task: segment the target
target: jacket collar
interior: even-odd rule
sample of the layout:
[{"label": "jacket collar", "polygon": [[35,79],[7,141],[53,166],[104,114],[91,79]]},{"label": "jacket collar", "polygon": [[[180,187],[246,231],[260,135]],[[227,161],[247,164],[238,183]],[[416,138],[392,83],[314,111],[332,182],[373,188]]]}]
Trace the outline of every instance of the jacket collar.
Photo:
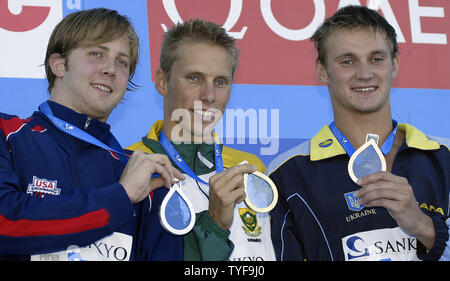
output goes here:
[{"label": "jacket collar", "polygon": [[85,131],[94,137],[100,140],[104,140],[110,133],[110,125],[95,118],[90,118],[85,114],[81,114],[69,108],[58,103],[52,101],[48,101],[48,104],[54,116],[67,122]]},{"label": "jacket collar", "polygon": [[[315,161],[329,158],[344,154],[347,154],[331,131],[328,125],[325,125],[319,132],[319,133],[312,138],[310,144],[310,157],[312,161]],[[398,123],[398,129],[406,134],[406,139],[405,139],[407,147],[414,148],[422,150],[435,150],[441,148],[438,142],[431,140],[422,132],[416,128],[411,125],[404,123]]]},{"label": "jacket collar", "polygon": [[[202,144],[188,144],[182,143],[180,144],[172,143],[177,151],[189,167],[197,174],[201,175],[209,173],[215,171],[215,167],[214,164],[215,160],[214,153],[214,145],[212,144],[200,143]],[[159,153],[166,154],[162,146],[159,141],[159,137],[163,126],[163,121],[157,120],[153,125],[146,137],[142,138],[143,145],[151,151],[155,153]],[[172,165],[177,166],[171,158]],[[197,155],[200,153],[201,157]],[[221,144],[221,148],[223,148]]]}]

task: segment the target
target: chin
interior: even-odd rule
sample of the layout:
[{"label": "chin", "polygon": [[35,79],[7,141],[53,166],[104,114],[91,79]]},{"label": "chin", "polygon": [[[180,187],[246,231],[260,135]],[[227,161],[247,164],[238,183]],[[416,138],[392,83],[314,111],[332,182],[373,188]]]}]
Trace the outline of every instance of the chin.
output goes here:
[{"label": "chin", "polygon": [[364,114],[371,114],[379,111],[384,107],[381,105],[375,105],[371,106],[357,106],[353,107],[353,110],[359,113]]}]

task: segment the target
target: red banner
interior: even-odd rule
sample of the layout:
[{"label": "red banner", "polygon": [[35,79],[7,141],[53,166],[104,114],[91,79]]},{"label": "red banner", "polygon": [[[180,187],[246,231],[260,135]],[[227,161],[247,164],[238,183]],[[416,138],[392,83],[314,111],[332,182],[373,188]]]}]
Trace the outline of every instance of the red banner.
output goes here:
[{"label": "red banner", "polygon": [[235,83],[248,84],[313,85],[322,85],[315,77],[314,64],[316,53],[309,39],[317,27],[340,7],[347,4],[361,4],[377,10],[397,29],[400,52],[400,73],[393,83],[393,87],[410,88],[450,89],[450,82],[448,71],[448,63],[450,59],[449,35],[450,27],[450,1],[446,0],[339,0],[307,0],[303,1],[237,0],[183,0],[148,0],[149,35],[151,64],[151,70],[153,75],[159,65],[160,48],[164,30],[182,20],[197,17],[218,23],[236,38],[241,51],[240,64],[236,76]]}]

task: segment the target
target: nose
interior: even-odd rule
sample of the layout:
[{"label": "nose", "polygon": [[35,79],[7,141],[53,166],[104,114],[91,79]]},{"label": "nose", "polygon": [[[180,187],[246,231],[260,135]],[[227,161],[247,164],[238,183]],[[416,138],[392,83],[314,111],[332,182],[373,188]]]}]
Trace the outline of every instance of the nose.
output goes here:
[{"label": "nose", "polygon": [[200,97],[200,100],[205,103],[213,103],[215,100],[215,88],[214,83],[213,81],[209,81],[203,85]]},{"label": "nose", "polygon": [[361,62],[358,66],[356,72],[356,77],[361,80],[369,80],[373,78],[373,74],[372,69],[369,63],[365,62]]},{"label": "nose", "polygon": [[101,67],[101,73],[105,75],[114,77],[116,72],[116,65],[115,61],[111,60],[105,60]]}]

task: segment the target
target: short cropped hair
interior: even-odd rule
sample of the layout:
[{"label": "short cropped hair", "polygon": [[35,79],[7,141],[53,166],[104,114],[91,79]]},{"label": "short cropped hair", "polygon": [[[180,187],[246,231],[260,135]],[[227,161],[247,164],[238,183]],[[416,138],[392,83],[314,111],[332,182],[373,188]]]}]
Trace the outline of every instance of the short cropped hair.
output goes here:
[{"label": "short cropped hair", "polygon": [[126,16],[120,15],[117,11],[104,8],[97,8],[95,9],[83,10],[72,13],[65,17],[54,29],[49,40],[44,64],[47,78],[49,83],[48,90],[50,92],[54,85],[56,77],[52,71],[49,62],[51,55],[56,53],[60,54],[63,58],[67,58],[70,52],[76,48],[102,44],[115,40],[125,35],[129,38],[131,54],[130,63],[130,73],[128,85],[128,90],[132,90],[136,88],[136,84],[131,81],[134,75],[139,55],[139,39],[131,23]]},{"label": "short cropped hair", "polygon": [[326,66],[326,58],[325,41],[334,31],[345,29],[349,30],[365,28],[369,29],[373,29],[374,32],[380,32],[386,35],[387,40],[391,43],[391,54],[393,58],[398,52],[397,35],[395,30],[387,21],[387,20],[376,11],[363,6],[350,5],[339,9],[336,13],[325,21],[316,31],[311,38],[311,41],[314,42],[318,55],[317,59],[322,65]]},{"label": "short cropped hair", "polygon": [[198,43],[208,43],[223,47],[228,51],[232,59],[232,74],[233,76],[238,64],[238,59],[240,51],[235,44],[235,39],[229,35],[227,33],[225,29],[214,23],[199,19],[191,19],[177,24],[167,31],[164,35],[161,48],[160,63],[160,69],[165,73],[167,81],[169,78],[172,65],[178,59],[180,47],[185,43],[189,42]]}]

